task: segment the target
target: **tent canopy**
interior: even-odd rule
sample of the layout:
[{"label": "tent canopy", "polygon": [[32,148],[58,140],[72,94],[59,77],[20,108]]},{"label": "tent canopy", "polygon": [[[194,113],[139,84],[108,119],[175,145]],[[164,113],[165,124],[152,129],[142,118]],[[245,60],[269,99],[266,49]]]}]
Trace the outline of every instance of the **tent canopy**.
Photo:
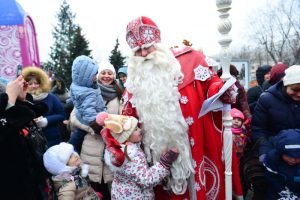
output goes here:
[{"label": "tent canopy", "polygon": [[20,25],[24,24],[24,17],[25,13],[22,7],[15,1],[17,0],[0,0],[0,25]]}]

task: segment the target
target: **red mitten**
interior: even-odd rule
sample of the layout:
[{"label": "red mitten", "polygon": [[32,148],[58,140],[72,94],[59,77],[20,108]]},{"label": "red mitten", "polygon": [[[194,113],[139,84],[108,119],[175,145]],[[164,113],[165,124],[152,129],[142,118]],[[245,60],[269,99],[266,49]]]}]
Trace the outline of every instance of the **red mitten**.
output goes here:
[{"label": "red mitten", "polygon": [[107,117],[108,119],[108,113],[104,112],[99,112],[101,113],[98,113],[96,117],[96,121],[99,125],[104,126],[104,121]]},{"label": "red mitten", "polygon": [[226,104],[232,104],[236,102],[236,97],[238,93],[237,92],[237,87],[234,85],[231,86],[225,91],[220,98],[221,101]]},{"label": "red mitten", "polygon": [[124,163],[125,159],[125,155],[121,148],[122,148],[118,141],[112,136],[109,129],[105,128],[103,130],[102,128],[101,134],[105,143],[106,143],[106,149],[109,151],[110,155],[111,162],[114,166],[119,167]]}]

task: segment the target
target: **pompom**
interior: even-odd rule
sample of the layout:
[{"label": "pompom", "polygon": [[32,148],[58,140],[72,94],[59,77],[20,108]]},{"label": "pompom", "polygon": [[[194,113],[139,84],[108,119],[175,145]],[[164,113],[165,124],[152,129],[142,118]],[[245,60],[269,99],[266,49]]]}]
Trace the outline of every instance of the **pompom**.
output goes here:
[{"label": "pompom", "polygon": [[96,117],[96,121],[99,125],[104,126],[104,121],[107,117],[108,119],[108,113],[104,112],[100,112]]}]

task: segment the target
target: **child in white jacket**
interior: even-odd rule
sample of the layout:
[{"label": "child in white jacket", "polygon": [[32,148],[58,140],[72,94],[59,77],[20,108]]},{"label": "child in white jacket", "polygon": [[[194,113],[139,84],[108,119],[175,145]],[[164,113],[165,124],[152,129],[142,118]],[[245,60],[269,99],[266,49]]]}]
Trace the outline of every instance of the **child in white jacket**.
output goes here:
[{"label": "child in white jacket", "polygon": [[86,177],[88,173],[88,166],[82,163],[80,158],[78,154],[74,151],[74,147],[70,144],[62,142],[58,145],[55,145],[51,147],[44,153],[43,157],[44,165],[48,172],[52,174],[52,179],[54,183],[54,188],[59,200],[73,200],[77,199],[88,200],[96,200],[100,199],[101,194],[96,194],[93,189],[89,186],[88,181]]},{"label": "child in white jacket", "polygon": [[126,199],[131,200],[154,200],[154,194],[153,187],[159,184],[163,179],[169,175],[171,166],[178,156],[178,149],[174,147],[166,151],[161,157],[160,162],[153,163],[153,166],[149,167],[144,153],[140,146],[140,142],[142,139],[141,129],[137,127],[139,121],[135,118],[130,116],[116,115],[104,113],[99,113],[96,120],[99,125],[104,125],[104,129],[102,129],[101,134],[106,144],[105,157],[105,161],[111,168],[115,172],[114,179],[112,184],[111,197],[112,200]]}]

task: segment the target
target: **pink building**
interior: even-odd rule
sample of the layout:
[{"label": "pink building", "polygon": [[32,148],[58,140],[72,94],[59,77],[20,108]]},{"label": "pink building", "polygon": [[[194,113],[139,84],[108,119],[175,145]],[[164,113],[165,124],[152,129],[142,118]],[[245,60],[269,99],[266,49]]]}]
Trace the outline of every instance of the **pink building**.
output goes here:
[{"label": "pink building", "polygon": [[21,6],[14,0],[0,0],[0,77],[10,80],[16,78],[18,70],[18,65],[25,66],[40,66],[40,63],[35,29],[33,21],[31,17],[26,14]]}]

